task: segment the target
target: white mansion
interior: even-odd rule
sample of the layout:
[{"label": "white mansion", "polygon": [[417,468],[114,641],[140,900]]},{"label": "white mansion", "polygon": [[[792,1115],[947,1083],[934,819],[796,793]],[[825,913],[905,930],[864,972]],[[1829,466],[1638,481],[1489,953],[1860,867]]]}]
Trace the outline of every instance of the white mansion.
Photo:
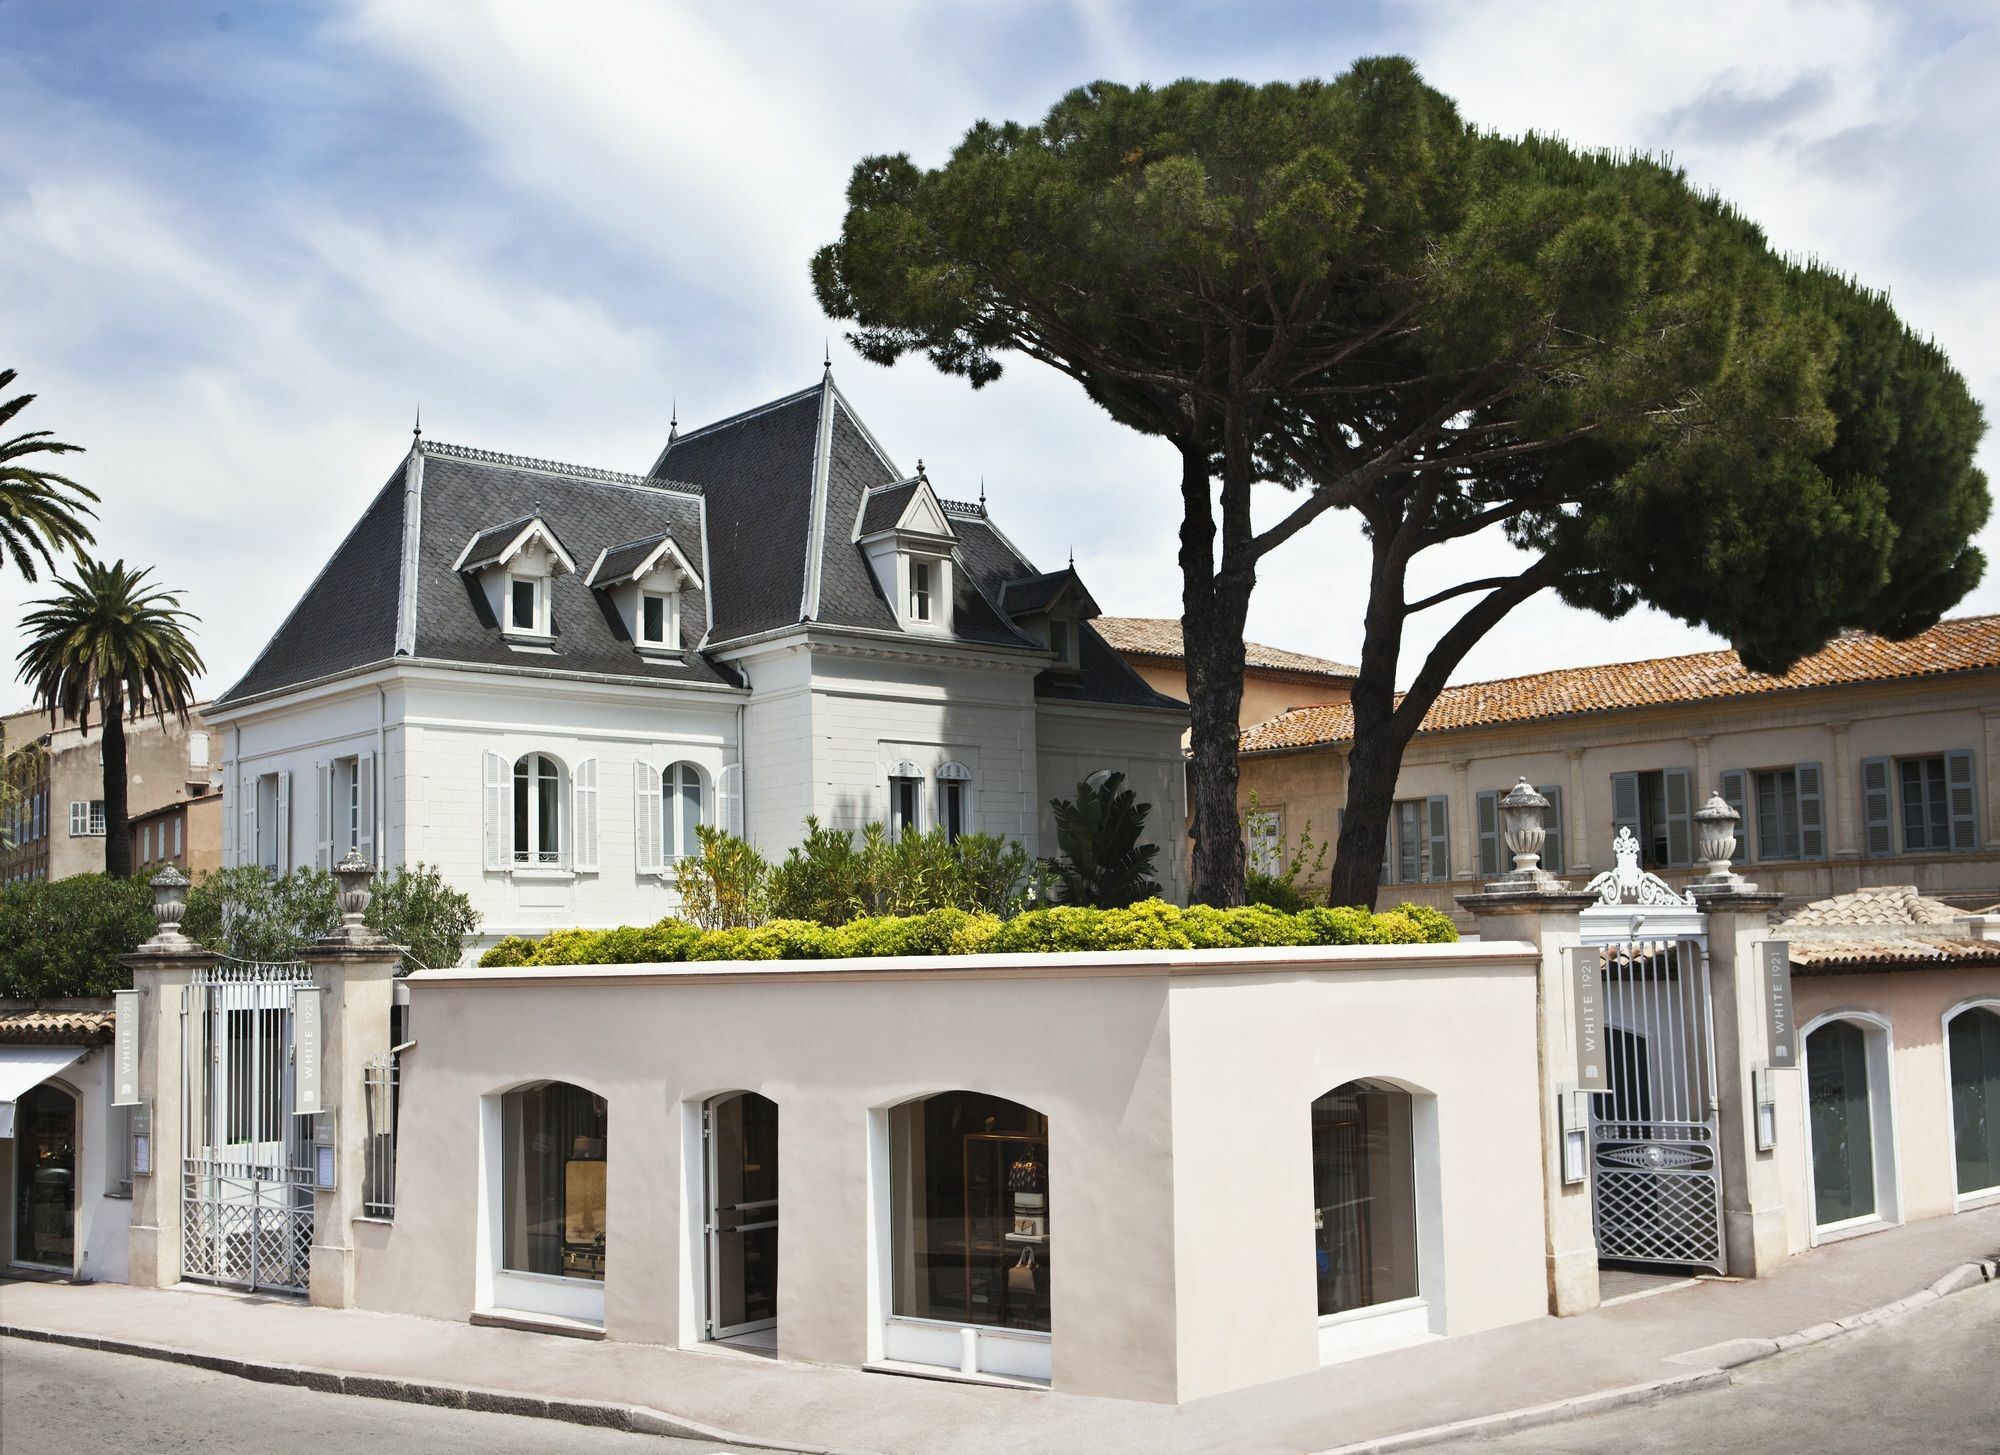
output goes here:
[{"label": "white mansion", "polygon": [[827,375],[816,386],[670,440],[647,476],[628,475],[417,440],[247,673],[206,714],[222,735],[226,865],[329,866],[353,847],[382,867],[434,862],[483,915],[482,937],[653,921],[675,908],[671,863],[692,848],[695,822],[726,825],[776,857],[801,838],[807,815],[846,829],[872,821],[1008,835],[1038,853],[1054,843],[1049,802],[1100,770],[1121,770],[1153,809],[1167,892],[1180,893],[1184,705],[1153,691],[1089,626],[1098,609],[1073,570],[1038,573],[979,505],[951,503],[892,463]]}]

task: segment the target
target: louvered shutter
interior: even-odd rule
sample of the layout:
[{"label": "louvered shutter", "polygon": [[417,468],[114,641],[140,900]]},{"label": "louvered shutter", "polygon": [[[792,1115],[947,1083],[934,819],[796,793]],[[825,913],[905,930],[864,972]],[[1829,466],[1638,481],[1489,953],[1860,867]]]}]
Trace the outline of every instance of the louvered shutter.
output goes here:
[{"label": "louvered shutter", "polygon": [[333,861],[332,846],[333,807],[332,802],[332,765],[324,760],[316,763],[315,806],[315,867],[322,870],[330,869]]},{"label": "louvered shutter", "polygon": [[[242,779],[244,787],[241,820],[241,843],[239,847],[239,864],[262,866],[257,828],[257,806],[259,782],[256,777],[247,775]],[[72,832],[75,833],[76,811],[72,804]]]},{"label": "louvered shutter", "polygon": [[1667,820],[1668,850],[1667,858],[1669,867],[1684,868],[1691,864],[1691,818],[1692,808],[1691,775],[1687,769],[1666,769],[1662,774]]},{"label": "louvered shutter", "polygon": [[1484,790],[1475,795],[1479,874],[1485,878],[1497,877],[1501,872],[1498,801],[1500,796],[1496,790]]},{"label": "louvered shutter", "polygon": [[660,769],[643,759],[634,765],[634,792],[635,860],[639,873],[658,873],[662,866],[662,779]]},{"label": "louvered shutter", "polygon": [[1611,774],[1613,822],[1612,826],[1614,839],[1620,830],[1629,828],[1634,837],[1638,837],[1640,829],[1640,801],[1639,776],[1637,772],[1620,772]]},{"label": "louvered shutter", "polygon": [[1448,880],[1452,877],[1449,842],[1449,798],[1444,795],[1431,795],[1427,801],[1428,871],[1425,876],[1428,880]]},{"label": "louvered shutter", "polygon": [[276,776],[276,818],[275,845],[277,870],[281,874],[288,873],[292,867],[292,855],[290,825],[290,770],[282,770]]},{"label": "louvered shutter", "polygon": [[1950,827],[1950,847],[1957,852],[1970,852],[1978,847],[1974,761],[1972,750],[1954,750],[1944,754]]},{"label": "louvered shutter", "polygon": [[1800,856],[1808,861],[1826,858],[1826,840],[1823,803],[1823,779],[1821,765],[1814,763],[1795,764],[1798,804]]},{"label": "louvered shutter", "polygon": [[1752,858],[1751,822],[1748,814],[1747,785],[1747,772],[1741,769],[1728,769],[1719,774],[1719,795],[1738,813],[1737,842],[1732,862],[1736,864],[1747,864]]},{"label": "louvered shutter", "polygon": [[572,776],[573,794],[573,869],[593,873],[599,869],[599,809],[598,762],[594,757],[578,761]]},{"label": "louvered shutter", "polygon": [[740,762],[723,766],[718,775],[717,784],[718,810],[716,824],[727,832],[740,837],[744,837],[742,781],[743,771]]},{"label": "louvered shutter", "polygon": [[1864,853],[1870,857],[1888,856],[1894,853],[1894,827],[1893,760],[1886,756],[1863,759],[1860,767],[1864,830],[1863,835]]},{"label": "louvered shutter", "polygon": [[487,751],[484,756],[485,850],[486,869],[503,871],[511,867],[512,776],[508,761],[497,752]]},{"label": "louvered shutter", "polygon": [[357,834],[357,848],[363,860],[372,866],[380,866],[379,841],[377,830],[376,787],[376,755],[371,752],[359,755],[356,761],[359,806]]},{"label": "louvered shutter", "polygon": [[1560,874],[1564,872],[1564,837],[1563,792],[1560,786],[1544,785],[1536,790],[1551,801],[1545,816],[1545,837],[1540,866],[1549,873]]}]

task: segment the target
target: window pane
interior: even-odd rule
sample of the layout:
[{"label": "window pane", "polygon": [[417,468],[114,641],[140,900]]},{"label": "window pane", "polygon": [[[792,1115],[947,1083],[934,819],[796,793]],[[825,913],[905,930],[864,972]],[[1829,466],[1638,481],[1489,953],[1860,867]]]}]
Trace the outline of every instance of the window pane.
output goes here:
[{"label": "window pane", "polygon": [[679,832],[680,852],[686,854],[696,853],[699,847],[697,828],[702,821],[702,799],[700,778],[690,765],[681,765],[678,770],[679,776]]},{"label": "window pane", "polygon": [[1050,1322],[1048,1122],[1032,1109],[997,1097],[956,1090],[898,1107],[891,1112],[893,1200],[894,1312],[899,1315],[978,1325],[1049,1331]]},{"label": "window pane", "polygon": [[1335,1089],[1313,1102],[1312,1124],[1317,1275],[1321,1316],[1412,1297],[1418,1293],[1413,1148],[1413,1100],[1407,1093],[1356,1081]]},{"label": "window pane", "polygon": [[642,634],[645,641],[657,643],[664,641],[666,614],[664,597],[646,593],[643,597],[643,621]]},{"label": "window pane", "polygon": [[1400,883],[1414,883],[1422,879],[1421,858],[1423,843],[1421,819],[1422,803],[1414,800],[1396,803],[1397,878]]},{"label": "window pane", "polygon": [[514,581],[512,585],[512,624],[516,629],[533,630],[536,626],[536,583],[529,581]]},{"label": "window pane", "polygon": [[2000,1013],[1976,1008],[1958,1015],[1950,1024],[1948,1042],[1958,1193],[1966,1194],[2000,1187]]},{"label": "window pane", "polygon": [[963,832],[964,783],[960,781],[946,781],[942,786],[944,826],[948,840],[955,842]]},{"label": "window pane", "polygon": [[503,1265],[507,1270],[603,1281],[605,1269],[607,1116],[605,1100],[570,1084],[553,1082],[508,1093],[503,1099]]},{"label": "window pane", "polygon": [[897,835],[917,831],[919,824],[918,800],[920,789],[920,780],[899,777],[891,779],[891,831]]},{"label": "window pane", "polygon": [[1875,1213],[1875,1184],[1865,1035],[1860,1027],[1849,1021],[1834,1021],[1811,1033],[1807,1043],[1807,1072],[1816,1222],[1822,1226]]},{"label": "window pane", "polygon": [[560,798],[560,782],[556,764],[545,756],[535,759],[537,766],[537,846],[542,862],[554,862],[559,858]]},{"label": "window pane", "polygon": [[517,862],[526,862],[530,855],[532,843],[529,826],[533,805],[529,771],[530,759],[524,758],[515,764],[513,807],[514,824],[513,853]]}]

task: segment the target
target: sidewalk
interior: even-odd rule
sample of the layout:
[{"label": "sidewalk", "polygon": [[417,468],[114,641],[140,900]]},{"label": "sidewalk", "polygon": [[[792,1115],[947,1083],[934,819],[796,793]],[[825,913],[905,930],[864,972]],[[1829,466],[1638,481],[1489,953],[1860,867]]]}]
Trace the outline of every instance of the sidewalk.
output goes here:
[{"label": "sidewalk", "polygon": [[889,1376],[722,1353],[576,1341],[502,1329],[363,1312],[318,1310],[285,1300],[187,1288],[164,1292],[26,1283],[0,1285],[0,1333],[18,1330],[158,1346],[206,1356],[512,1393],[530,1399],[635,1405],[746,1443],[889,1455],[998,1455],[1002,1452],[1108,1455],[1304,1455],[1410,1431],[1677,1377],[1685,1379],[1728,1362],[1727,1357],[1672,1358],[1738,1340],[1771,1339],[1867,1312],[1915,1294],[1952,1269],[2000,1253],[2000,1206],[1834,1244],[1800,1257],[1774,1278],[1748,1283],[1707,1282],[1643,1297],[1568,1320],[1551,1319],[1396,1351],[1176,1408]]}]

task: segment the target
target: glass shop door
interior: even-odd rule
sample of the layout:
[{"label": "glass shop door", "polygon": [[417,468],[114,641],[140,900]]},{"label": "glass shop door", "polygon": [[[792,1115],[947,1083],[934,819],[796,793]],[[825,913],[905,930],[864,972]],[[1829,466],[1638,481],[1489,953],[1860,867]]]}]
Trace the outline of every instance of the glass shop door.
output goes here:
[{"label": "glass shop door", "polygon": [[778,1260],[778,1106],[756,1093],[740,1093],[711,1101],[703,1112],[707,1147],[708,1229],[708,1339],[719,1341],[776,1327]]}]

